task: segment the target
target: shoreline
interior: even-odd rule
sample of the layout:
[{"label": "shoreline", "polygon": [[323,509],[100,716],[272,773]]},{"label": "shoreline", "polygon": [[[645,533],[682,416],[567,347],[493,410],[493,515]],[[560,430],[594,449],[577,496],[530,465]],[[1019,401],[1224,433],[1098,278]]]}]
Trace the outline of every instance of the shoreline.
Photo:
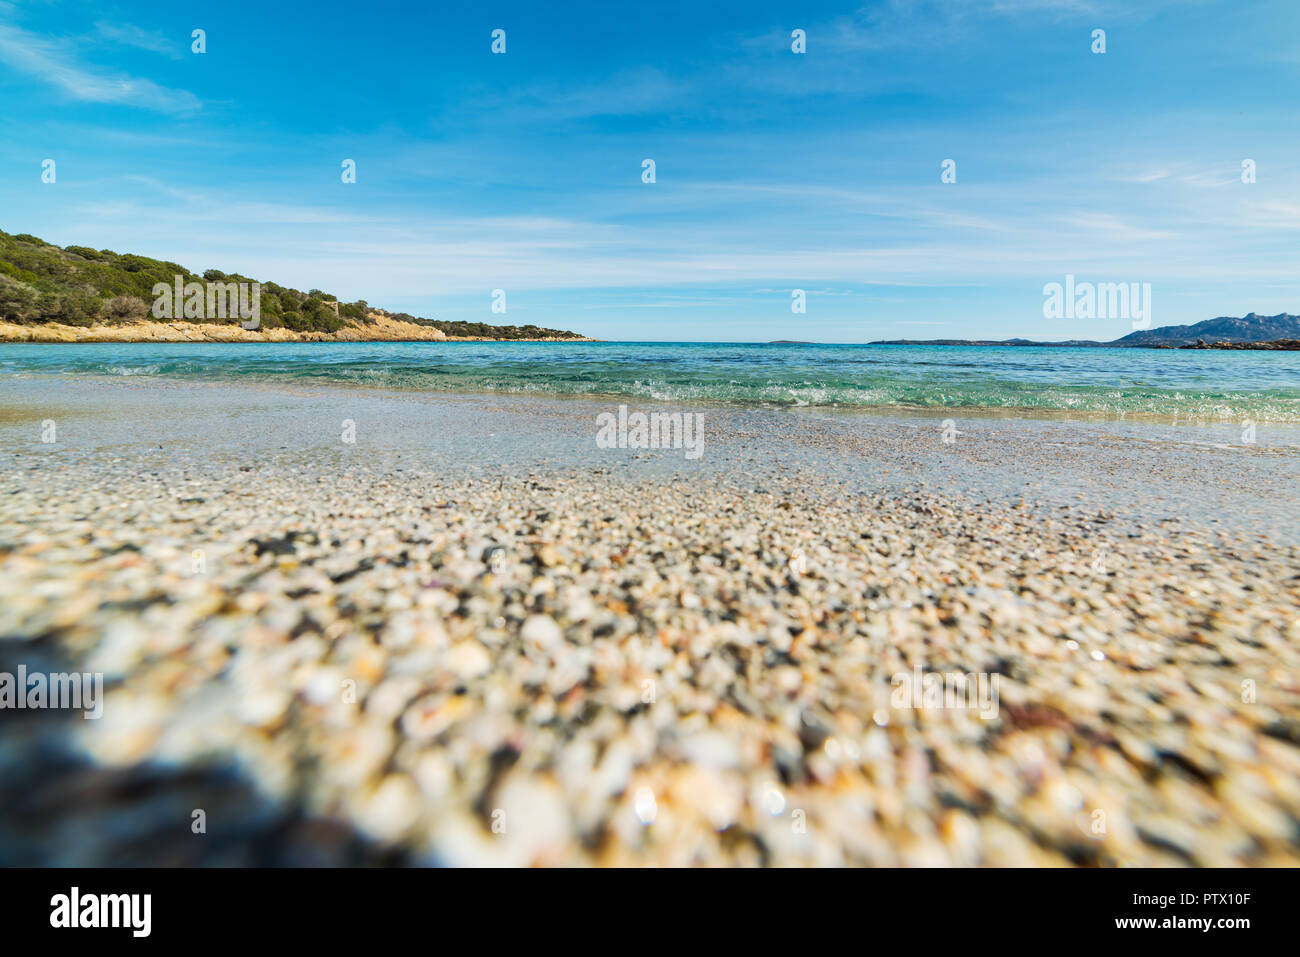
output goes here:
[{"label": "shoreline", "polygon": [[[861,489],[928,487],[1012,504],[1019,501],[1091,507],[1136,523],[1169,519],[1300,538],[1300,423],[1282,423],[1259,429],[1255,444],[1244,445],[1236,423],[1090,418],[1079,416],[1009,414],[1004,410],[794,407],[630,399],[624,396],[430,391],[381,387],[363,382],[216,380],[171,377],[25,375],[0,378],[0,451],[35,467],[47,455],[60,462],[69,456],[139,457],[141,462],[193,463],[219,453],[292,461],[318,470],[339,469],[363,456],[409,469],[433,461],[444,462],[451,476],[517,475],[541,468],[607,469],[661,479],[752,471],[759,486],[766,474],[811,473]],[[706,445],[701,460],[685,461],[680,450],[599,449],[595,441],[598,417],[623,405],[704,414]],[[58,422],[58,445],[39,445],[41,422]],[[355,443],[340,442],[340,422],[356,422]],[[945,420],[952,417],[958,430],[951,445],[944,441]]]},{"label": "shoreline", "polygon": [[236,324],[173,322],[151,322],[81,327],[50,323],[27,325],[0,322],[0,344],[206,344],[340,343],[493,342],[590,342],[601,341],[589,338],[495,339],[449,336],[435,328],[393,319],[384,315],[372,314],[373,324],[349,326],[334,333],[300,332],[281,327],[247,330]]},{"label": "shoreline", "polygon": [[[655,407],[680,406],[724,410],[755,410],[852,416],[857,415],[925,419],[997,419],[1089,424],[1124,424],[1160,426],[1217,427],[1240,426],[1240,414],[1179,414],[1053,406],[872,404],[839,402],[819,404],[797,401],[779,402],[769,398],[665,397],[617,391],[547,392],[526,389],[436,388],[414,384],[367,384],[341,379],[304,379],[251,375],[235,377],[220,374],[156,375],[149,373],[115,373],[24,369],[10,374],[24,379],[52,383],[63,381],[114,382],[130,379],[152,379],[160,383],[259,388],[295,393],[301,390],[372,391],[377,395],[405,395],[470,399],[528,399],[543,402],[608,402]],[[1300,418],[1260,418],[1259,423],[1289,431],[1300,429]],[[475,340],[447,339],[448,343],[566,342],[575,340]],[[198,342],[194,345],[259,344]],[[0,342],[0,346],[23,344]],[[92,345],[102,343],[66,343]]]}]

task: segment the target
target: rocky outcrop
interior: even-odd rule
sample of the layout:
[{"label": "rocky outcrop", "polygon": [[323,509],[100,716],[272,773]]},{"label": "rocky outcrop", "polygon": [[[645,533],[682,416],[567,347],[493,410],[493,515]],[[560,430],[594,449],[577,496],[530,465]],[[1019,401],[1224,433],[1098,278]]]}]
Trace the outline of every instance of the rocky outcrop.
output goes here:
[{"label": "rocky outcrop", "polygon": [[282,327],[247,330],[236,324],[172,322],[143,322],[114,325],[73,326],[50,323],[23,325],[0,322],[0,342],[78,343],[83,342],[319,342],[342,341],[440,341],[449,338],[435,327],[400,321],[376,314],[368,324],[351,324],[335,333],[297,332]]},{"label": "rocky outcrop", "polygon": [[1215,342],[1207,343],[1203,340],[1198,340],[1196,344],[1179,346],[1180,349],[1254,350],[1265,351],[1300,351],[1300,339],[1280,339],[1266,342]]}]

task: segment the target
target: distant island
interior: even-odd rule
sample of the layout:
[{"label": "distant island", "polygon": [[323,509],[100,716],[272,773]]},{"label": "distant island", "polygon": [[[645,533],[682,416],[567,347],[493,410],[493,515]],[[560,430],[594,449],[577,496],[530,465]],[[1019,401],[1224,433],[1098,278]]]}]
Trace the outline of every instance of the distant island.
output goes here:
[{"label": "distant island", "polygon": [[1184,349],[1250,350],[1263,351],[1300,351],[1300,339],[1280,339],[1271,341],[1255,342],[1217,342],[1207,343],[1202,340],[1192,345],[1181,345],[1176,348]]},{"label": "distant island", "polygon": [[1136,331],[1113,341],[1104,342],[1089,340],[1037,341],[1020,338],[1001,340],[936,339],[932,340],[881,340],[870,344],[889,345],[1015,346],[1036,347],[1079,347],[1106,348],[1123,347],[1146,348],[1240,348],[1290,350],[1298,346],[1285,344],[1300,339],[1300,316],[1285,313],[1274,316],[1261,316],[1252,312],[1241,318],[1223,317],[1205,320],[1195,324]]},{"label": "distant island", "polygon": [[[196,342],[509,340],[514,341],[593,341],[576,333],[529,325],[503,326],[475,322],[441,321],[373,308],[364,300],[347,303],[316,288],[306,292],[210,268],[200,276],[179,265],[142,256],[78,246],[59,247],[27,234],[10,235],[0,230],[0,342]],[[176,309],[159,318],[155,312],[159,289],[178,290]],[[257,286],[257,322],[242,323],[238,307],[249,302],[248,287]],[[181,292],[200,288],[206,309],[184,309]],[[211,309],[213,287],[220,291],[218,311]]]}]

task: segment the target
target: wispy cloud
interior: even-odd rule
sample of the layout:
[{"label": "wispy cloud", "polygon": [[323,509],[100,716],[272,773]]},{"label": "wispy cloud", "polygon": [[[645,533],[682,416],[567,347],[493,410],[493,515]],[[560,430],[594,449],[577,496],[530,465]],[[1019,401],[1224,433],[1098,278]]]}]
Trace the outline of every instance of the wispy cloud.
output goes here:
[{"label": "wispy cloud", "polygon": [[1239,218],[1254,228],[1277,229],[1300,229],[1300,203],[1290,203],[1273,201],[1268,203],[1252,203],[1247,205]]},{"label": "wispy cloud", "polygon": [[199,99],[188,91],[169,89],[146,79],[104,71],[79,63],[69,41],[48,37],[8,24],[0,24],[0,61],[14,69],[56,87],[67,96],[87,102],[120,104],[167,113],[191,112],[202,108]]},{"label": "wispy cloud", "polygon": [[[850,13],[822,22],[793,24],[808,28],[809,43],[830,52],[869,51],[938,47],[961,43],[980,43],[974,32],[995,20],[1040,23],[1045,21],[1104,17],[1108,23],[1148,20],[1166,8],[1180,4],[1195,4],[1200,0],[1150,0],[1138,6],[1126,0],[875,0]],[[789,42],[788,31],[769,33],[747,40],[750,47],[780,49]]]},{"label": "wispy cloud", "polygon": [[1175,234],[1168,231],[1140,227],[1128,222],[1117,216],[1097,211],[1079,211],[1065,218],[1065,222],[1076,229],[1100,234],[1113,242],[1140,242],[1173,238]]},{"label": "wispy cloud", "polygon": [[476,112],[490,111],[494,122],[515,122],[550,123],[605,116],[634,116],[665,111],[689,89],[688,84],[670,78],[652,67],[618,72],[595,84],[566,88],[550,85],[536,84],[513,90],[487,102],[473,104]]},{"label": "wispy cloud", "polygon": [[1169,171],[1162,169],[1127,177],[1120,177],[1120,182],[1145,183],[1155,182],[1170,177]]},{"label": "wispy cloud", "polygon": [[177,60],[182,59],[183,55],[181,45],[171,38],[157,31],[148,31],[130,24],[118,24],[107,21],[101,21],[95,24],[96,35],[104,40],[116,45],[132,47],[156,53]]}]

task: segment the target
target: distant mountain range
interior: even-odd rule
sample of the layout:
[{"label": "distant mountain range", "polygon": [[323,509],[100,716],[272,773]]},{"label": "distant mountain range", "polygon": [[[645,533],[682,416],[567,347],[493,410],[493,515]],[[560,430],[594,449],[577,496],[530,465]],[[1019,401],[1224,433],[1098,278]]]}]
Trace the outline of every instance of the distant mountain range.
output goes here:
[{"label": "distant mountain range", "polygon": [[1157,329],[1136,331],[1115,341],[1111,345],[1136,346],[1168,346],[1195,345],[1200,339],[1207,343],[1220,342],[1240,343],[1300,338],[1300,316],[1283,313],[1275,316],[1260,316],[1253,312],[1241,318],[1223,317],[1207,320],[1191,325],[1162,327]]},{"label": "distant mountain range", "polygon": [[1190,325],[1170,326],[1133,332],[1116,340],[1105,342],[1091,340],[1037,341],[1020,338],[999,341],[987,340],[936,339],[932,340],[883,340],[872,344],[1039,346],[1112,347],[1175,348],[1203,343],[1245,343],[1266,342],[1283,339],[1300,339],[1300,316],[1285,313],[1273,316],[1261,316],[1253,312],[1243,317],[1218,317]]}]

